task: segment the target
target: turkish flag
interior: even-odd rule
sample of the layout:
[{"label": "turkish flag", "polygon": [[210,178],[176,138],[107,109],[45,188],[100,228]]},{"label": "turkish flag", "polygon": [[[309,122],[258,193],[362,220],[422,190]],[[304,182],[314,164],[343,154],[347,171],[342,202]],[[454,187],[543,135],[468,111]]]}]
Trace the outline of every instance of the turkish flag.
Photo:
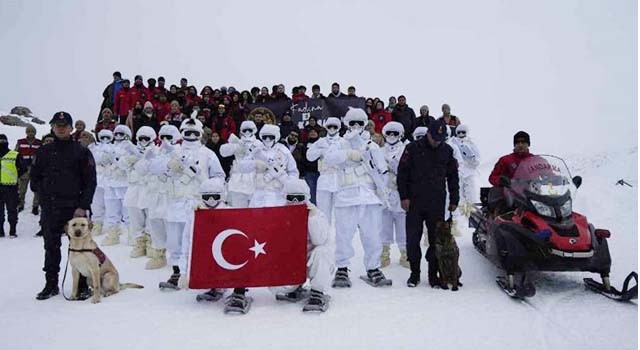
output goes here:
[{"label": "turkish flag", "polygon": [[279,207],[201,210],[196,210],[195,215],[191,253],[189,287],[194,289],[275,286],[303,284],[306,278],[307,238],[308,207],[303,204]]}]

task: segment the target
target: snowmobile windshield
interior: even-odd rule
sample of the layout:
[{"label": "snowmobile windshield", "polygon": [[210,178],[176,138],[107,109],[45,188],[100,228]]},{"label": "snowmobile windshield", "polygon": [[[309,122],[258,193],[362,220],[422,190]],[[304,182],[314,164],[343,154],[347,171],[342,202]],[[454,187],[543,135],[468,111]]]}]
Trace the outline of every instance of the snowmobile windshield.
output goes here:
[{"label": "snowmobile windshield", "polygon": [[511,181],[511,187],[515,192],[526,196],[527,193],[540,197],[556,198],[568,195],[573,198],[575,194],[575,187],[572,182],[570,173],[564,161],[560,158],[554,156],[542,155],[536,155],[525,159],[518,166]]}]

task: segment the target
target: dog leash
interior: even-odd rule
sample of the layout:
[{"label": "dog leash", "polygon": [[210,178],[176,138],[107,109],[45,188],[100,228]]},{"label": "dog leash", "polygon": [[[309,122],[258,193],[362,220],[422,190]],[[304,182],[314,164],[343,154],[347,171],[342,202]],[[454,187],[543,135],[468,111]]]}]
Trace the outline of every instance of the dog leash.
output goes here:
[{"label": "dog leash", "polygon": [[74,300],[69,298],[65,295],[65,291],[64,287],[66,279],[69,262],[70,248],[68,248],[67,261],[63,277],[62,286],[61,284],[62,291],[61,291],[63,296],[65,300],[70,301],[74,301]]}]

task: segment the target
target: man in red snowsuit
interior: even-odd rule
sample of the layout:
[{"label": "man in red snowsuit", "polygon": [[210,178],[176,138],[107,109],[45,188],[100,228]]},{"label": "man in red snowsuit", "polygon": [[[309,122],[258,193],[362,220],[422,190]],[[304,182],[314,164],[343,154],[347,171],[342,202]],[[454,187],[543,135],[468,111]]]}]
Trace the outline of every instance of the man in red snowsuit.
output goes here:
[{"label": "man in red snowsuit", "polygon": [[521,161],[533,155],[529,153],[530,139],[529,134],[523,131],[518,131],[514,136],[513,142],[514,144],[514,148],[513,153],[504,156],[499,159],[489,177],[489,183],[497,188],[499,185],[499,179],[503,176],[511,179]]}]

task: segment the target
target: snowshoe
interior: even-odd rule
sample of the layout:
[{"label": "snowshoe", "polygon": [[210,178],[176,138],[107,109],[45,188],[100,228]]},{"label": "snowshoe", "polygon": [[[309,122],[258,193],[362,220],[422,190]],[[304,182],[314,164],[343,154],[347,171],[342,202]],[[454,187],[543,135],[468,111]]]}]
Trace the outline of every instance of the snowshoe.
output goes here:
[{"label": "snowshoe", "polygon": [[204,293],[198,294],[196,297],[196,301],[199,302],[213,302],[217,301],[223,297],[224,291],[223,289],[210,289],[210,290]]},{"label": "snowshoe", "polygon": [[178,288],[178,283],[180,276],[179,272],[178,274],[175,273],[171,275],[171,277],[165,282],[160,282],[159,285],[160,290],[180,290],[179,286]]},{"label": "snowshoe", "polygon": [[373,287],[390,286],[392,285],[392,280],[386,278],[382,272],[379,269],[367,270],[367,275],[360,276],[360,278]]},{"label": "snowshoe", "polygon": [[[597,282],[591,278],[584,278],[585,286],[589,289],[616,301],[629,301],[633,299],[637,299],[638,287],[638,277],[636,272],[632,272],[624,279],[623,287],[621,291],[612,286],[610,286],[608,277],[603,277],[603,283]],[[629,284],[633,278],[635,281],[635,286],[629,288]],[[608,285],[608,288],[605,286]]]},{"label": "snowshoe", "polygon": [[309,298],[306,303],[302,310],[304,312],[324,312],[328,309],[329,305],[330,296],[325,294],[322,292],[311,289]]},{"label": "snowshoe", "polygon": [[350,288],[351,286],[351,281],[348,274],[348,270],[345,266],[345,268],[338,268],[335,275],[332,285],[333,288]]},{"label": "snowshoe", "polygon": [[225,314],[232,313],[237,313],[246,314],[249,312],[253,299],[250,297],[246,297],[244,294],[234,293],[226,298],[224,312]]},{"label": "snowshoe", "polygon": [[528,282],[523,281],[520,285],[515,285],[513,282],[513,275],[505,277],[501,276],[496,277],[496,282],[502,289],[506,294],[513,298],[518,299],[524,300],[526,298],[533,297],[536,292],[534,285]]},{"label": "snowshoe", "polygon": [[298,286],[293,292],[285,293],[280,293],[276,294],[276,300],[281,301],[286,301],[295,303],[299,301],[308,297],[309,297],[309,290],[302,287],[302,286]]}]

